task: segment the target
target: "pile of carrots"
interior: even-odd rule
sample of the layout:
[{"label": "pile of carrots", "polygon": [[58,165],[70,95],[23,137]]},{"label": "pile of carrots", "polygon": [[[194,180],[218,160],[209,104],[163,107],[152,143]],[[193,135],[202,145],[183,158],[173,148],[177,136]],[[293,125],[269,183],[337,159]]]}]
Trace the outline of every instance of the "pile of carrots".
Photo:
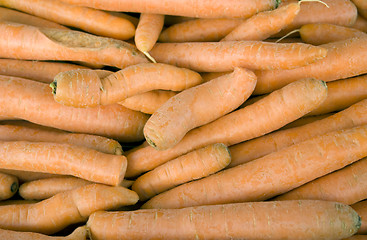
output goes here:
[{"label": "pile of carrots", "polygon": [[367,239],[367,2],[363,0],[194,0],[165,1],[151,0],[33,0],[0,0],[0,163],[0,239],[89,239],[94,240],[145,239]]}]

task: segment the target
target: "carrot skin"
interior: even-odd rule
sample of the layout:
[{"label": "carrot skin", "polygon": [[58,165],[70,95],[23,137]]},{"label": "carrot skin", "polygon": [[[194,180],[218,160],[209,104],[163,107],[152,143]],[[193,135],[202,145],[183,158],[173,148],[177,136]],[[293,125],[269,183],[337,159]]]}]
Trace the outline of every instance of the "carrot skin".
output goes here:
[{"label": "carrot skin", "polygon": [[14,176],[3,173],[0,172],[0,200],[5,200],[10,198],[15,195],[16,192],[18,191],[19,185],[18,179]]},{"label": "carrot skin", "polygon": [[0,230],[0,238],[3,240],[11,240],[15,239],[20,240],[31,240],[29,239],[36,240],[86,240],[87,238],[87,230],[86,226],[80,226],[67,236],[63,237],[59,236],[51,236],[33,232],[24,232],[1,229]]},{"label": "carrot skin", "polygon": [[164,15],[156,14],[146,14],[142,13],[140,16],[139,23],[136,30],[135,37],[135,43],[137,48],[142,52],[147,52],[151,50],[158,39],[159,35],[160,34],[164,24]]},{"label": "carrot skin", "polygon": [[364,32],[367,32],[367,20],[359,15],[358,16],[354,24],[349,27],[354,28]]},{"label": "carrot skin", "polygon": [[358,231],[358,234],[367,234],[367,200],[363,200],[363,201],[358,202],[351,205],[351,206],[358,214],[361,218],[362,222],[361,226]]}]

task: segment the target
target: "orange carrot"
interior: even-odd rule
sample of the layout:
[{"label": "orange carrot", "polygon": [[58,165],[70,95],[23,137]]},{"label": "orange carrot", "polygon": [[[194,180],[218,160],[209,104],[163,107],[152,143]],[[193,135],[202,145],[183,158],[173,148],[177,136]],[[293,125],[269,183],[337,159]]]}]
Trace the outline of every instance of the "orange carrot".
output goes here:
[{"label": "orange carrot", "polygon": [[295,128],[273,132],[261,137],[244,142],[230,147],[230,151],[232,156],[230,167],[236,166],[277,151],[292,145],[306,140],[315,136],[321,135],[329,132],[358,126],[367,124],[367,99],[365,99],[340,112],[334,114],[329,117]]},{"label": "orange carrot", "polygon": [[125,156],[119,155],[105,154],[89,148],[66,144],[47,142],[38,142],[16,141],[8,142],[0,141],[0,158],[1,167],[7,169],[21,170],[37,172],[43,172],[56,174],[71,175],[92,181],[116,186],[120,184],[123,180],[126,168],[127,161]]},{"label": "orange carrot", "polygon": [[5,141],[21,141],[19,140],[38,142],[50,142],[67,143],[75,145],[88,147],[96,150],[102,152],[112,154],[121,155],[123,152],[121,145],[115,140],[96,135],[84,134],[71,133],[64,131],[47,127],[42,126],[27,122],[21,121],[8,121],[0,123],[0,140]]},{"label": "orange carrot", "polygon": [[128,165],[126,175],[128,177],[136,176],[144,172],[152,169],[170,160],[188,152],[214,143],[223,143],[228,146],[269,133],[302,116],[325,100],[327,93],[326,85],[321,80],[305,79],[293,83],[273,93],[252,105],[232,112],[210,123],[198,128],[192,130],[173,148],[163,151],[156,150],[152,147],[144,147],[128,154]]},{"label": "orange carrot", "polygon": [[26,0],[1,0],[0,5],[10,8],[16,9],[27,13],[65,25],[81,29],[94,34],[102,36],[125,40],[134,36],[135,32],[135,28],[133,24],[125,18],[121,18],[96,9],[70,5],[61,1],[47,0],[34,0],[30,2]]},{"label": "orange carrot", "polygon": [[228,34],[231,31],[240,24],[242,23],[243,19],[229,18],[223,18],[205,19],[201,18],[187,21],[173,25],[163,30],[159,37],[159,42],[205,42],[218,41]]},{"label": "orange carrot", "polygon": [[298,127],[314,122],[325,118],[330,116],[335,113],[327,113],[325,114],[312,116],[308,116],[302,117],[290,123],[279,129],[280,130],[290,129],[291,128]]},{"label": "orange carrot", "polygon": [[16,170],[6,169],[0,168],[0,172],[3,173],[7,174],[12,175],[18,178],[19,182],[22,183],[30,181],[32,181],[40,179],[55,177],[65,177],[65,175],[55,174],[38,172],[24,171],[20,170]]},{"label": "orange carrot", "polygon": [[358,9],[359,13],[362,17],[367,18],[367,9]]},{"label": "orange carrot", "polygon": [[130,109],[148,114],[152,114],[167,101],[172,97],[178,93],[173,91],[159,90],[154,90],[135,95],[125,99],[124,101],[118,103]]},{"label": "orange carrot", "polygon": [[367,198],[367,158],[364,158],[344,168],[319,178],[281,195],[275,198],[274,200],[285,200],[308,199],[322,200],[339,202],[350,205],[365,199]]},{"label": "orange carrot", "polygon": [[367,9],[367,2],[363,0],[352,0],[353,3],[359,8],[363,9]]},{"label": "orange carrot", "polygon": [[344,240],[367,240],[367,236],[366,235],[362,235],[356,234],[354,235],[353,235],[347,238],[342,239]]},{"label": "orange carrot", "polygon": [[32,200],[16,199],[12,199],[8,200],[0,201],[0,206],[10,205],[23,204],[31,204],[39,202],[40,201]]},{"label": "orange carrot", "polygon": [[165,26],[170,26],[176,24],[178,24],[183,22],[193,20],[197,18],[190,17],[180,16],[170,15],[166,15],[165,18]]},{"label": "orange carrot", "polygon": [[145,114],[130,110],[120,105],[116,104],[92,108],[76,108],[64,106],[54,101],[51,90],[47,84],[19,78],[0,76],[0,109],[0,116],[7,117],[24,119],[38,124],[74,132],[94,134],[116,139],[122,142],[131,142],[143,140],[143,127],[148,118]]},{"label": "orange carrot", "polygon": [[359,37],[322,45],[321,46],[329,51],[325,58],[305,66],[293,69],[283,70],[259,71],[255,72],[258,78],[258,81],[253,94],[262,94],[270,92],[283,86],[293,81],[303,78],[314,78],[321,79],[325,81],[332,81],[357,76],[361,74],[367,73],[367,61],[363,61],[367,58],[367,37]]},{"label": "orange carrot", "polygon": [[346,130],[336,131],[315,137],[305,141],[241,165],[217,173],[205,178],[181,185],[158,195],[152,198],[141,207],[145,208],[178,208],[202,205],[232,203],[237,202],[265,200],[288,191],[329,173],[342,168],[366,156],[367,156],[367,125]]},{"label": "orange carrot", "polygon": [[362,222],[361,226],[358,231],[358,234],[367,234],[367,200],[363,200],[363,201],[358,202],[350,206],[358,213],[358,214],[361,218]]},{"label": "orange carrot", "polygon": [[195,87],[190,88],[185,90],[171,98],[164,104],[149,118],[144,127],[144,135],[147,142],[157,150],[165,150],[174,146],[185,136],[187,132],[195,128],[206,124],[215,120],[239,107],[251,94],[256,84],[256,77],[254,73],[248,70],[241,68],[235,68],[234,72],[212,80]]},{"label": "orange carrot", "polygon": [[181,184],[208,176],[221,170],[229,164],[231,159],[228,149],[224,144],[214,144],[188,153],[168,162],[137,178],[132,186],[132,190],[138,194],[140,200],[144,201],[158,194]]},{"label": "orange carrot", "polygon": [[179,91],[196,85],[202,82],[200,74],[185,68],[180,68],[166,64],[144,63],[130,66],[107,76],[101,76],[98,72],[90,70],[75,70],[59,73],[55,78],[54,82],[50,85],[53,89],[54,99],[61,104],[76,107],[94,107],[100,105],[106,105],[120,102],[129,97],[137,94],[157,89]]},{"label": "orange carrot", "polygon": [[0,239],[5,240],[15,240],[13,239],[22,240],[31,240],[29,239],[36,240],[86,240],[87,238],[87,230],[86,226],[80,226],[67,236],[63,237],[59,236],[50,236],[38,233],[30,232],[11,231],[11,230],[0,229]]},{"label": "orange carrot", "polygon": [[96,36],[78,31],[44,28],[38,28],[20,24],[0,23],[0,34],[3,36],[0,39],[0,45],[1,49],[0,54],[0,58],[11,58],[37,60],[57,60],[80,61],[88,62],[94,64],[100,64],[123,68],[127,66],[148,61],[143,54],[138,51],[134,46],[120,40]]},{"label": "orange carrot", "polygon": [[74,190],[60,193],[50,198],[34,204],[0,206],[0,227],[4,229],[19,231],[29,231],[47,234],[52,234],[61,230],[70,224],[82,222],[86,221],[89,215],[94,212],[100,210],[108,210],[115,209],[122,206],[135,204],[138,200],[137,193],[122,187],[113,187],[100,184],[91,184],[86,186],[78,188]]},{"label": "orange carrot", "polygon": [[19,184],[18,179],[14,176],[6,174],[0,172],[0,200],[3,200],[11,198],[18,190]]},{"label": "orange carrot", "polygon": [[253,69],[260,69],[264,70],[277,69],[289,69],[309,64],[325,57],[327,53],[326,49],[310,45],[299,43],[273,43],[257,41],[232,41],[227,42],[213,42],[165,43],[157,43],[150,53],[153,58],[157,61],[191,69],[195,71],[204,72],[220,72],[233,70],[235,66]]},{"label": "orange carrot", "polygon": [[365,32],[367,32],[367,20],[362,17],[359,15],[356,20],[354,24],[349,27],[351,27],[359,30]]},{"label": "orange carrot", "polygon": [[300,240],[319,239],[341,239],[352,235],[356,233],[361,223],[358,215],[350,206],[335,202],[303,200],[305,201],[255,202],[193,207],[181,209],[157,209],[120,212],[107,212],[101,211],[92,214],[87,223],[92,239],[98,240],[103,239],[115,240],[120,239],[169,239],[296,239]]},{"label": "orange carrot", "polygon": [[[124,18],[130,21],[134,26],[136,28],[138,24],[139,20],[140,19],[136,17],[131,15],[120,12],[112,11],[104,11],[107,12],[109,14],[122,18]],[[133,39],[128,39],[131,40]]]}]

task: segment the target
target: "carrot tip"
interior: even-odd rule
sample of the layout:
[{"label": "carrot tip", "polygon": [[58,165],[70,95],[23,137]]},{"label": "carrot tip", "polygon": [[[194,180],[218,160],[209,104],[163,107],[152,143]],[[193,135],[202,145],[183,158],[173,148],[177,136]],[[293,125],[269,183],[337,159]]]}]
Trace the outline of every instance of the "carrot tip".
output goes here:
[{"label": "carrot tip", "polygon": [[54,82],[50,83],[50,85],[49,85],[52,89],[52,94],[55,95],[56,94],[57,82],[56,81],[52,81]]},{"label": "carrot tip", "polygon": [[157,146],[149,137],[145,137],[147,142],[148,142],[149,145],[156,149],[157,147]]},{"label": "carrot tip", "polygon": [[122,155],[123,153],[123,152],[122,148],[118,147],[116,148],[115,149],[115,155]]},{"label": "carrot tip", "polygon": [[144,51],[143,53],[147,56],[147,58],[153,62],[154,63],[158,63],[156,61],[148,52]]},{"label": "carrot tip", "polygon": [[19,186],[20,185],[16,182],[14,182],[11,186],[10,190],[11,190],[12,193],[14,193],[18,190]]}]

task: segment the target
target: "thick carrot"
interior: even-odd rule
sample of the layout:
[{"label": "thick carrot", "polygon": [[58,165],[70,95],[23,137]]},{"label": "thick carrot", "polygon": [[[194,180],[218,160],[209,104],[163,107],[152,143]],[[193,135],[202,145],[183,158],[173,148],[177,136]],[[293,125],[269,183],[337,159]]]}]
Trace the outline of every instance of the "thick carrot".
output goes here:
[{"label": "thick carrot", "polygon": [[159,42],[207,42],[218,41],[228,34],[231,31],[240,24],[242,23],[243,19],[231,18],[222,18],[206,19],[200,18],[187,21],[173,25],[163,30],[159,37]]},{"label": "thick carrot", "polygon": [[57,0],[34,0],[30,2],[26,0],[1,0],[0,5],[6,7],[15,9],[55,22],[80,29],[97,35],[119,39],[124,40],[128,39],[134,36],[135,32],[135,27],[131,22],[126,19],[115,16],[99,10],[78,6],[71,5]]},{"label": "thick carrot", "polygon": [[122,206],[135,204],[138,200],[137,193],[122,187],[113,187],[100,184],[91,184],[69,191],[60,193],[50,198],[34,204],[0,206],[0,227],[5,229],[19,231],[29,231],[47,234],[53,234],[63,229],[70,224],[82,222],[86,221],[89,215],[94,212],[100,210],[107,210],[116,209]]},{"label": "thick carrot", "polygon": [[314,180],[277,197],[273,200],[285,200],[308,199],[322,200],[339,202],[350,205],[365,199],[367,198],[367,158],[364,158],[344,168]]},{"label": "thick carrot", "polygon": [[96,36],[78,31],[66,30],[47,28],[38,28],[20,24],[0,23],[0,33],[2,37],[0,40],[0,45],[1,49],[0,54],[0,58],[10,58],[34,60],[55,60],[82,61],[94,64],[100,64],[123,68],[127,66],[148,61],[145,56],[141,53],[132,45],[120,40]]},{"label": "thick carrot", "polygon": [[149,118],[144,127],[144,135],[147,142],[157,150],[165,150],[174,146],[191,130],[197,127],[204,125],[221,117],[237,108],[251,95],[256,84],[256,77],[253,72],[242,68],[236,68],[233,72],[197,86],[185,90],[172,97],[165,103]]},{"label": "thick carrot", "polygon": [[38,142],[16,141],[9,142],[1,141],[0,144],[1,167],[7,169],[21,170],[37,172],[42,172],[66,175],[71,175],[95,182],[111,185],[119,185],[123,180],[126,168],[127,161],[125,156],[119,155],[105,154],[89,148],[66,144],[47,142]]},{"label": "thick carrot", "polygon": [[363,200],[363,201],[358,202],[350,206],[358,213],[358,214],[361,218],[362,222],[361,226],[358,231],[358,234],[367,234],[367,200]]},{"label": "thick carrot", "polygon": [[121,155],[123,152],[121,145],[115,140],[96,135],[72,133],[60,130],[42,126],[34,124],[29,122],[21,121],[9,121],[5,122],[0,122],[0,140],[5,141],[21,141],[19,140],[38,142],[50,142],[67,143],[75,145],[88,147],[104,153],[114,154]]},{"label": "thick carrot", "polygon": [[148,118],[148,116],[139,112],[133,111],[117,104],[92,108],[76,108],[64,106],[54,101],[50,87],[46,84],[24,79],[12,77],[0,76],[0,116],[5,117],[18,118],[26,120],[42,125],[74,132],[94,134],[116,139],[122,142],[131,142],[143,140],[143,127]]},{"label": "thick carrot", "polygon": [[367,32],[367,20],[359,15],[358,16],[354,24],[349,27],[351,27],[359,30],[365,32]]},{"label": "thick carrot", "polygon": [[173,148],[163,151],[156,150],[152,147],[144,147],[132,152],[127,155],[128,161],[126,176],[130,177],[135,176],[152,169],[170,160],[190,151],[215,143],[221,142],[228,146],[269,133],[302,116],[317,106],[326,99],[327,91],[326,85],[321,80],[305,79],[293,83],[273,93],[252,105],[232,112],[210,123],[198,128],[192,130]]},{"label": "thick carrot", "polygon": [[53,89],[54,99],[61,104],[76,107],[94,107],[100,105],[106,105],[120,102],[131,96],[156,89],[179,91],[200,84],[202,81],[200,74],[185,68],[180,68],[166,64],[158,63],[144,63],[127,67],[117,72],[104,77],[97,72],[92,70],[75,70],[59,73],[55,78],[54,82],[50,85]]},{"label": "thick carrot", "polygon": [[18,191],[19,185],[18,179],[14,176],[6,174],[0,172],[0,200],[3,200],[11,198],[14,194]]},{"label": "thick carrot", "polygon": [[214,144],[188,153],[168,162],[137,178],[132,186],[132,190],[138,194],[140,200],[144,201],[160,193],[184,183],[205,177],[221,170],[229,164],[231,159],[228,149],[224,144]]},{"label": "thick carrot", "polygon": [[87,227],[85,226],[81,226],[77,228],[74,231],[68,235],[64,237],[58,236],[51,236],[33,232],[24,232],[1,229],[0,230],[0,239],[5,240],[15,240],[13,239],[20,240],[72,240],[86,240],[87,238]]},{"label": "thick carrot", "polygon": [[317,23],[315,24],[308,24],[304,25],[299,29],[300,35],[303,41],[307,43],[315,45],[319,45],[337,41],[339,41],[355,37],[366,36],[366,33],[362,31],[349,27],[340,26],[331,24],[321,23]]},{"label": "thick carrot", "polygon": [[298,3],[291,3],[271,11],[261,12],[249,18],[232,30],[229,34],[224,37],[221,41],[227,41],[250,40],[264,40],[277,33],[290,24],[299,12],[300,10],[300,2]]},{"label": "thick carrot", "polygon": [[305,141],[241,165],[217,173],[205,178],[181,185],[158,195],[152,198],[142,206],[144,208],[179,208],[191,206],[265,200],[280,194],[284,193],[331,172],[342,168],[366,156],[367,156],[367,125],[346,130],[336,131],[315,137]]},{"label": "thick carrot", "polygon": [[260,69],[264,70],[277,69],[289,69],[309,64],[325,57],[328,51],[323,48],[300,43],[273,43],[257,41],[230,41],[228,42],[208,42],[170,43],[157,43],[150,53],[153,58],[157,61],[191,69],[200,72],[218,72],[231,71],[236,67],[242,67],[252,69]]},{"label": "thick carrot", "polygon": [[160,90],[154,90],[135,95],[130,97],[119,103],[120,104],[130,109],[148,114],[152,114],[160,107],[169,99],[177,94],[178,93],[174,91]]},{"label": "thick carrot", "polygon": [[359,38],[354,38],[322,45],[321,46],[329,51],[325,58],[305,66],[293,69],[285,70],[281,70],[259,71],[255,72],[258,78],[258,81],[253,94],[262,94],[271,92],[293,81],[304,78],[314,78],[321,79],[327,82],[356,76],[367,73],[367,61],[363,61],[367,58],[367,37],[357,37]]},{"label": "thick carrot", "polygon": [[96,240],[105,239],[115,240],[120,239],[200,239],[277,239],[341,239],[352,235],[356,233],[361,223],[358,215],[350,206],[335,202],[303,200],[305,201],[281,201],[257,202],[193,207],[181,209],[157,209],[120,212],[107,212],[101,211],[92,214],[87,222],[92,238]]},{"label": "thick carrot", "polygon": [[62,0],[62,1],[77,5],[90,7],[99,9],[115,11],[130,12],[150,13],[168,15],[175,15],[192,17],[213,18],[243,18],[251,16],[258,12],[276,8],[280,1],[276,0],[261,0],[255,1],[249,0],[245,1],[237,0],[220,1],[208,0],[199,2],[190,0],[173,0],[162,2],[164,1],[137,0],[133,1],[125,0],[100,0],[96,1],[74,0]]}]

